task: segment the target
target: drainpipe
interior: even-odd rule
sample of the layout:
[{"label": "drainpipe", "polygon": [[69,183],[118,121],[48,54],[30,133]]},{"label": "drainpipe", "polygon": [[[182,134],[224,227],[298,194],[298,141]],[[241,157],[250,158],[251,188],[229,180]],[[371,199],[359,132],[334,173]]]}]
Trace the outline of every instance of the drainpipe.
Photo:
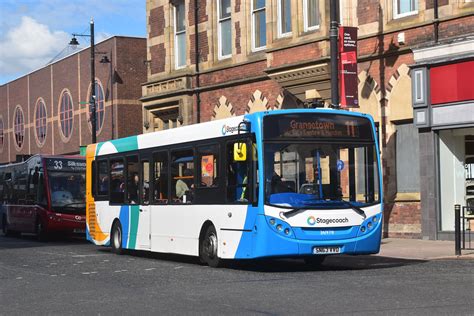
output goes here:
[{"label": "drainpipe", "polygon": [[438,43],[439,37],[439,22],[438,17],[439,19],[438,12],[438,0],[434,0],[434,39],[435,43]]},{"label": "drainpipe", "polygon": [[200,123],[201,120],[200,115],[201,117],[200,91],[199,93],[200,83],[200,73],[199,64],[200,60],[198,34],[199,36],[198,27],[198,16],[199,0],[195,0],[194,3],[194,11],[195,33],[195,74],[196,72],[195,78],[196,82],[195,83],[196,106],[197,110],[197,123]]}]

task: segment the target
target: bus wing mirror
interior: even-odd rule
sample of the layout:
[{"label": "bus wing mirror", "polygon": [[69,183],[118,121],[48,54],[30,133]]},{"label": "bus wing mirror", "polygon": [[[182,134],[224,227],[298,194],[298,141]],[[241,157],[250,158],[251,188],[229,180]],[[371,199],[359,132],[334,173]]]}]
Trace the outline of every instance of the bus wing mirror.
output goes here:
[{"label": "bus wing mirror", "polygon": [[234,161],[246,161],[247,159],[247,147],[246,143],[234,143]]}]

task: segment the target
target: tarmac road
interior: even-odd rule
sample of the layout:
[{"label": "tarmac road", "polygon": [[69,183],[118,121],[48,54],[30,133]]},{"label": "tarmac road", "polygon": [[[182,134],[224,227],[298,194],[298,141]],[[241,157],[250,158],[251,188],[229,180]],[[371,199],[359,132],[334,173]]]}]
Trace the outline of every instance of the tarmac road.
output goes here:
[{"label": "tarmac road", "polygon": [[310,268],[300,260],[274,260],[237,262],[221,269],[215,269],[200,265],[196,258],[135,252],[120,256],[110,253],[109,249],[95,246],[81,239],[64,239],[38,243],[33,237],[0,237],[0,315],[50,314],[138,314],[306,314],[310,315],[327,314],[433,315],[442,314],[472,315],[474,311],[474,260],[435,260],[431,261],[398,259],[376,256],[349,257],[345,256],[330,257],[321,268]]}]

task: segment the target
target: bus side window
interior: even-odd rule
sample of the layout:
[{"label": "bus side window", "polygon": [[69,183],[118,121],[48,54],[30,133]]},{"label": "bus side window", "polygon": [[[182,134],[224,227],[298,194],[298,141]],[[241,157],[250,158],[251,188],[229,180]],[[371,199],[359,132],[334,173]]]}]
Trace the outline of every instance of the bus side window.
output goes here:
[{"label": "bus side window", "polygon": [[125,196],[125,183],[124,164],[123,159],[119,158],[120,159],[111,159],[110,162],[110,202],[112,203],[123,204]]},{"label": "bus side window", "polygon": [[249,174],[249,168],[248,161],[234,161],[234,142],[228,143],[226,148],[227,162],[226,168],[227,172],[227,201],[230,203],[248,203],[250,193],[248,188]]},{"label": "bus side window", "polygon": [[169,196],[168,191],[168,177],[169,179],[168,170],[168,157],[167,152],[161,152],[153,154],[153,165],[154,163],[153,174],[153,203],[156,204],[168,204],[168,200]]},{"label": "bus side window", "polygon": [[128,156],[127,159],[127,202],[130,204],[138,204],[139,192],[139,185],[140,181],[139,172],[138,155]]},{"label": "bus side window", "polygon": [[96,177],[96,181],[98,181],[97,186],[97,195],[100,196],[108,196],[109,190],[109,175],[107,161],[103,160],[104,161],[98,161],[97,164],[97,169],[98,177]]},{"label": "bus side window", "polygon": [[149,200],[150,176],[150,162],[147,160],[142,160],[141,163],[141,169],[142,175],[141,173],[140,193],[141,191],[140,204],[143,205],[147,205],[149,204]]},{"label": "bus side window", "polygon": [[194,183],[194,155],[193,150],[189,149],[190,150],[185,150],[177,151],[172,153],[171,176],[172,176],[171,187],[173,191],[172,195],[172,199],[174,203],[184,203],[188,204],[192,202],[193,197]]}]

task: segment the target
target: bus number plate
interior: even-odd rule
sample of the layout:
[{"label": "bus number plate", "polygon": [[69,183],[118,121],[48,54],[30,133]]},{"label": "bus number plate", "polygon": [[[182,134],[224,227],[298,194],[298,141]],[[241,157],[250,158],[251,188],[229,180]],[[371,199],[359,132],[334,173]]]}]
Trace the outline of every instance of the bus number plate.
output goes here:
[{"label": "bus number plate", "polygon": [[341,251],[341,247],[314,247],[313,250],[313,254],[339,254]]}]

